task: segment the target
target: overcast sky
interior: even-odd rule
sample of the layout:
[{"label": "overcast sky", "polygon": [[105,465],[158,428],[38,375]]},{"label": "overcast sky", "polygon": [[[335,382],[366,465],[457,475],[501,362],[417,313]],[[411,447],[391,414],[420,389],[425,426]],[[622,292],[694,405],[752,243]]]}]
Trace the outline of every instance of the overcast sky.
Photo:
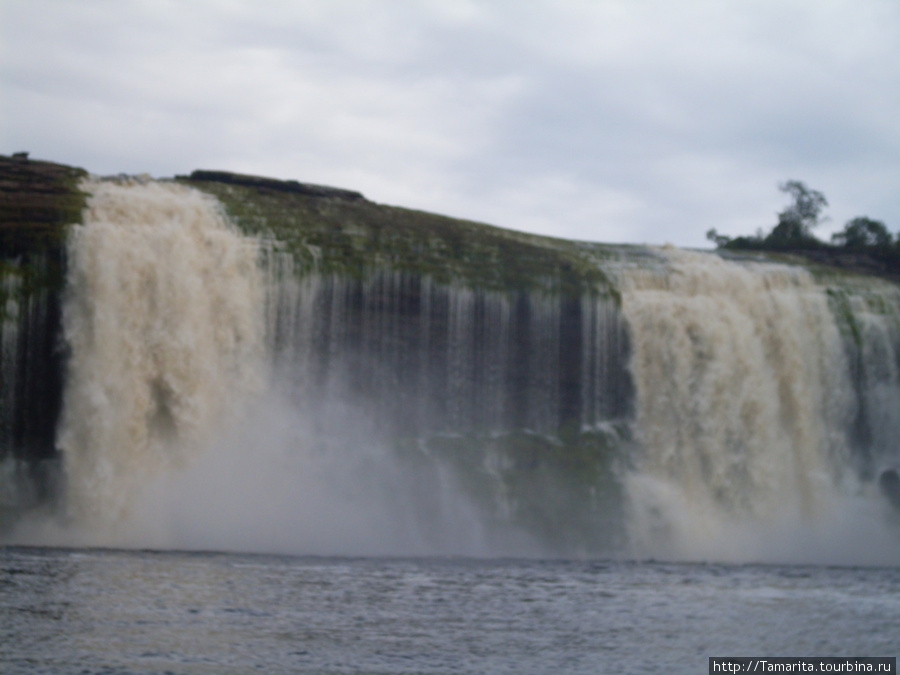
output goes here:
[{"label": "overcast sky", "polygon": [[121,172],[171,176],[200,168],[229,170],[357,189],[374,201],[417,208],[543,234],[596,241],[709,246],[704,233],[711,228],[733,235],[769,229],[789,199],[776,188],[784,179],[798,179],[827,196],[831,221],[817,231],[824,238],[853,216],[868,215],[900,231],[900,0],[0,0],[0,154],[29,150],[31,156],[80,166],[100,175]]}]

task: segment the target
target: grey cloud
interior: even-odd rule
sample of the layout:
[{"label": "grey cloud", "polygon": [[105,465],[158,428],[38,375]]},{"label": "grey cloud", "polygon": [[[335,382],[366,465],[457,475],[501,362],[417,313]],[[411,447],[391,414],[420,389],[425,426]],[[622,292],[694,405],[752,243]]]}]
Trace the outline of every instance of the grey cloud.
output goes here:
[{"label": "grey cloud", "polygon": [[788,177],[803,179],[829,196],[835,222],[866,212],[897,229],[900,134],[900,63],[892,56],[900,33],[900,8],[891,0],[821,3],[800,0],[668,3],[660,0],[403,2],[360,0],[134,2],[7,0],[0,6],[2,31],[0,151],[28,150],[100,172],[145,171],[165,176],[200,166],[257,172],[359,189],[374,199],[568,237],[705,246],[703,234],[710,227],[735,234],[770,226],[782,201],[775,184]]}]

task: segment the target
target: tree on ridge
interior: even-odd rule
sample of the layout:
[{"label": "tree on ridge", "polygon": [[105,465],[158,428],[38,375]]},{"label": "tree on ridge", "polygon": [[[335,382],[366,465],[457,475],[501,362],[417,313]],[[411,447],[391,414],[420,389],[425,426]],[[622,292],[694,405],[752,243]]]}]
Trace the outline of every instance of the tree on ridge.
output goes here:
[{"label": "tree on ridge", "polygon": [[821,223],[820,217],[822,210],[829,205],[824,195],[820,191],[810,189],[801,181],[789,180],[779,185],[781,191],[791,194],[795,202],[778,214],[778,223],[766,238],[764,242],[775,247],[790,246],[800,244],[819,243],[812,233],[813,228]]},{"label": "tree on ridge", "polygon": [[846,223],[844,230],[832,235],[832,241],[836,244],[847,248],[856,249],[875,247],[885,248],[890,246],[892,242],[892,236],[883,222],[863,216],[854,218]]}]

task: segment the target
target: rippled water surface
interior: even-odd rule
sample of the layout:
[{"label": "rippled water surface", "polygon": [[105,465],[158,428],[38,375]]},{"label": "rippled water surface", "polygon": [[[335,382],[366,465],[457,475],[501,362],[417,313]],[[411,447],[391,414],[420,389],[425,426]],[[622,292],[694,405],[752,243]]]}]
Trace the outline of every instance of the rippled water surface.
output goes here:
[{"label": "rippled water surface", "polygon": [[333,673],[504,673],[707,672],[707,657],[715,655],[897,656],[900,643],[900,569],[754,565],[673,564],[656,562],[302,558],[235,554],[0,547],[0,671],[7,673],[229,673],[262,672]]}]

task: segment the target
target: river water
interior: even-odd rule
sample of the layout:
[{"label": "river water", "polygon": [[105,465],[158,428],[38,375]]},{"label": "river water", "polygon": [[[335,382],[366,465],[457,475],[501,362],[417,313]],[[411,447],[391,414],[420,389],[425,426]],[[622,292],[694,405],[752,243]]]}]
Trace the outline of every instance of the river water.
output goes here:
[{"label": "river water", "polygon": [[188,552],[20,547],[0,547],[0,670],[5,673],[244,673],[707,673],[708,656],[897,656],[900,639],[900,568],[709,564],[592,560],[582,561],[448,558],[336,558]]}]

